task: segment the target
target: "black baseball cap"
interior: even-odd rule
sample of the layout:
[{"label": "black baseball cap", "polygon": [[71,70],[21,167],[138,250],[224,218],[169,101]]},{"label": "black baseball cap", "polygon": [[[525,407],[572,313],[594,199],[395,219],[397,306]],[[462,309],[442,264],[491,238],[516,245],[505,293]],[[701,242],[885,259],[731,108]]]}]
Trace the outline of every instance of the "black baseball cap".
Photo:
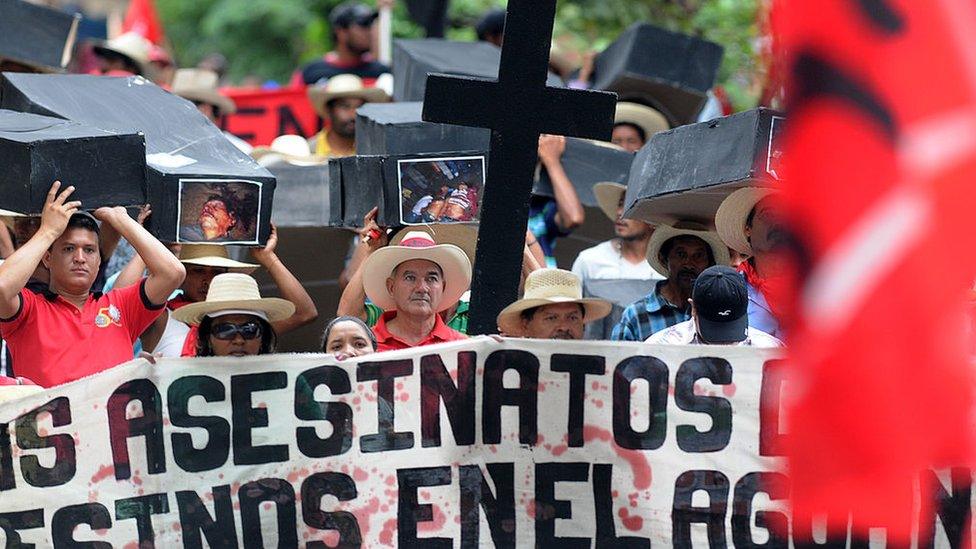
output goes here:
[{"label": "black baseball cap", "polygon": [[370,26],[378,16],[378,12],[362,3],[354,2],[345,2],[335,7],[330,13],[329,18],[330,24],[335,28],[348,28],[354,24],[361,26]]},{"label": "black baseball cap", "polygon": [[741,342],[746,339],[748,330],[748,294],[744,277],[741,273],[728,266],[716,265],[706,269],[699,274],[693,287],[692,298],[697,314],[697,327],[700,338],[707,343],[724,344]]}]

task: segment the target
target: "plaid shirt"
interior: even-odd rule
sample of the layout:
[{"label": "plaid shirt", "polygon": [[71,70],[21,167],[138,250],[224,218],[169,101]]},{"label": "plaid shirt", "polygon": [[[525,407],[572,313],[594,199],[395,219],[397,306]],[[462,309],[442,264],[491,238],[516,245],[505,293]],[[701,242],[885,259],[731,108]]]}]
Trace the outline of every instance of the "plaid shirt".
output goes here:
[{"label": "plaid shirt", "polygon": [[654,292],[624,309],[620,322],[613,328],[611,340],[638,341],[643,341],[656,332],[690,319],[690,306],[680,309],[671,303],[661,294],[661,290],[668,280],[662,280],[656,284]]}]

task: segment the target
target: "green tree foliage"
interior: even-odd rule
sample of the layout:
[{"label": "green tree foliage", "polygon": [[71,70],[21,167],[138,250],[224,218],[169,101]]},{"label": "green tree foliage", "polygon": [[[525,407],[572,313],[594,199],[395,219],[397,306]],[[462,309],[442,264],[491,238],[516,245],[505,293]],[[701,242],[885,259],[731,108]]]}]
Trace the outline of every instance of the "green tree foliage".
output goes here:
[{"label": "green tree foliage", "polygon": [[[233,82],[248,76],[285,81],[294,68],[329,51],[332,46],[327,14],[341,0],[156,0],[178,62],[182,65],[193,65],[209,52],[222,52],[230,61],[230,77]],[[637,21],[646,21],[662,27],[695,35],[720,43],[726,48],[718,81],[727,89],[737,108],[748,108],[755,104],[758,91],[756,83],[758,31],[756,23],[758,0],[559,0],[554,40],[570,59],[579,60],[581,52],[603,50],[624,28]],[[447,37],[456,40],[474,40],[473,25],[488,8],[505,6],[504,0],[452,0]],[[423,30],[409,20],[403,1],[398,0],[394,8],[393,33],[396,38],[423,37]]]}]

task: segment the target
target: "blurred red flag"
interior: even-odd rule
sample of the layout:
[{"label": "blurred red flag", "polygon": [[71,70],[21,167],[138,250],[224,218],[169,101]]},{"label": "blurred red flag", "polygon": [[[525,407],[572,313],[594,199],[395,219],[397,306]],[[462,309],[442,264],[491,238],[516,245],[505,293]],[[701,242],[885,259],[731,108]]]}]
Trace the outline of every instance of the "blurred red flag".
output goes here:
[{"label": "blurred red flag", "polygon": [[[812,515],[827,512],[829,528],[846,530],[848,513],[853,511],[854,535],[863,535],[867,527],[887,527],[887,542],[908,540],[920,510],[912,510],[918,471],[936,466],[968,464],[972,445],[972,375],[965,344],[964,298],[976,275],[976,231],[973,227],[976,186],[976,4],[970,0],[824,0],[813,2],[778,0],[773,13],[778,52],[786,56],[789,108],[784,199],[797,233],[797,291],[790,342],[795,368],[795,402],[789,422],[795,532],[809,530]],[[921,493],[921,513],[928,513],[929,494]]]},{"label": "blurred red flag", "polygon": [[124,18],[122,28],[123,32],[134,32],[144,37],[154,44],[162,45],[165,39],[164,30],[153,0],[131,0]]}]

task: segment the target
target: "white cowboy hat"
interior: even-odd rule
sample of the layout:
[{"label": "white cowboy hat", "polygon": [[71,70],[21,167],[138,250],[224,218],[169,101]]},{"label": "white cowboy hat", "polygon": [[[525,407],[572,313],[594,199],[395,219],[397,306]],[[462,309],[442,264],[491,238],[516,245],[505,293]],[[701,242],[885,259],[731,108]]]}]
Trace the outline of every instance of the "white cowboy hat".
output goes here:
[{"label": "white cowboy hat", "polygon": [[544,268],[531,272],[525,280],[523,297],[508,306],[500,312],[497,318],[497,324],[503,333],[516,337],[522,335],[521,313],[526,310],[550,304],[573,303],[581,304],[585,310],[583,322],[586,323],[606,317],[612,310],[612,303],[601,298],[582,298],[582,283],[579,277],[569,271],[551,268]]},{"label": "white cowboy hat", "polygon": [[180,249],[179,260],[183,263],[187,264],[221,268],[226,268],[233,272],[237,272],[249,274],[258,268],[258,265],[236,261],[229,258],[226,247],[212,244],[183,244]]},{"label": "white cowboy hat", "polygon": [[405,234],[398,245],[379,249],[366,259],[363,265],[363,282],[365,293],[374,304],[385,310],[396,310],[396,304],[387,288],[386,282],[396,267],[404,262],[417,259],[428,260],[438,265],[442,270],[444,287],[441,301],[436,306],[438,312],[450,308],[469,287],[471,278],[471,263],[461,248],[450,244],[437,244],[428,232],[411,230]]},{"label": "white cowboy hat", "polygon": [[657,133],[671,128],[665,116],[657,110],[647,106],[638,103],[626,101],[619,101],[616,106],[614,124],[626,123],[635,125],[643,130],[645,135],[645,141],[649,141],[652,136]]},{"label": "white cowboy hat", "polygon": [[597,201],[598,205],[603,212],[611,221],[616,222],[618,218],[617,211],[622,196],[626,193],[627,187],[623,184],[612,182],[598,182],[593,187],[593,191]]},{"label": "white cowboy hat", "polygon": [[365,86],[361,78],[352,74],[339,74],[323,82],[319,82],[307,88],[307,95],[315,110],[323,117],[329,116],[325,109],[326,103],[334,99],[350,97],[359,98],[366,102],[389,102],[391,98],[382,88]]},{"label": "white cowboy hat", "polygon": [[96,54],[101,54],[105,52],[110,52],[126,57],[139,67],[141,74],[147,78],[152,74],[153,70],[149,58],[152,43],[144,37],[134,32],[127,32],[109,40],[99,43],[92,48]]},{"label": "white cowboy hat", "polygon": [[666,276],[669,271],[667,267],[659,258],[661,248],[669,239],[679,236],[692,236],[697,237],[705,241],[711,249],[716,265],[729,265],[731,261],[727,246],[723,243],[718,234],[697,223],[680,221],[673,225],[661,224],[657,225],[648,243],[646,259],[654,270]]},{"label": "white cowboy hat", "polygon": [[219,93],[218,88],[219,77],[216,72],[210,70],[194,68],[176,69],[170,89],[172,93],[189,100],[209,104],[218,107],[221,114],[232,114],[236,112],[236,105],[231,99]]},{"label": "white cowboy hat", "polygon": [[399,246],[401,242],[410,231],[422,230],[428,233],[434,241],[443,244],[450,244],[458,247],[463,251],[472,265],[474,264],[478,233],[478,225],[465,223],[445,223],[443,224],[428,224],[412,226],[407,230],[402,230],[394,235],[389,245]]},{"label": "white cowboy hat", "polygon": [[746,256],[751,256],[753,252],[745,233],[747,219],[758,202],[767,196],[780,192],[776,189],[763,187],[745,187],[735,191],[723,200],[716,213],[715,222],[718,235],[727,246]]},{"label": "white cowboy hat", "polygon": [[298,166],[309,166],[318,165],[328,162],[327,158],[313,154],[306,139],[298,135],[282,135],[275,138],[269,146],[259,146],[254,148],[250,154],[259,165],[266,167],[279,162],[284,162]]},{"label": "white cowboy hat", "polygon": [[262,298],[256,281],[248,275],[241,273],[224,273],[214,277],[209,287],[205,301],[188,304],[172,312],[172,318],[191,325],[199,324],[204,316],[218,316],[213,313],[224,312],[228,313],[251,314],[264,318],[270,323],[290,318],[295,313],[295,305],[288,300],[277,298]]}]

